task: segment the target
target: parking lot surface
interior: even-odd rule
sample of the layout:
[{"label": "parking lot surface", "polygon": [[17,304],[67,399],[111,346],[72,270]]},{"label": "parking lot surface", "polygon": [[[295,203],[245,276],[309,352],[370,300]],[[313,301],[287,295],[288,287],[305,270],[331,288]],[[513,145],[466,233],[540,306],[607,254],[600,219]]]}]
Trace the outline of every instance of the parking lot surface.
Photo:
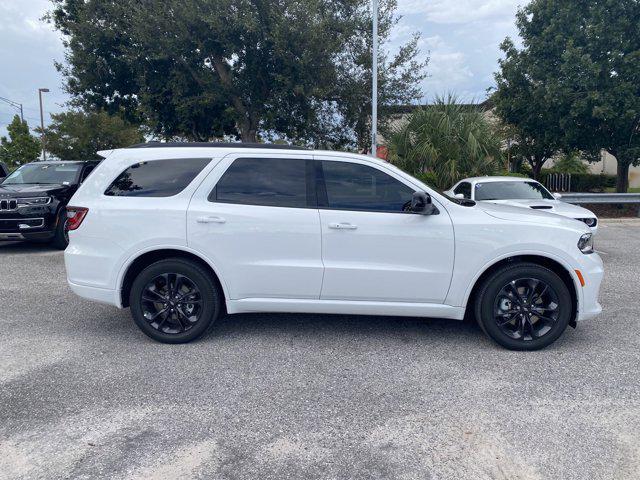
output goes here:
[{"label": "parking lot surface", "polygon": [[73,295],[66,285],[62,253],[37,245],[0,243],[0,478],[87,478],[344,479],[377,478],[424,479],[587,479],[640,478],[640,222],[636,220],[603,221],[595,243],[607,267],[601,296],[604,312],[599,318],[579,324],[547,350],[531,353],[508,352],[490,343],[476,326],[454,321],[407,318],[266,314],[230,316],[222,320],[211,335],[193,344],[172,346],[153,343],[136,328],[127,311],[90,303]]}]

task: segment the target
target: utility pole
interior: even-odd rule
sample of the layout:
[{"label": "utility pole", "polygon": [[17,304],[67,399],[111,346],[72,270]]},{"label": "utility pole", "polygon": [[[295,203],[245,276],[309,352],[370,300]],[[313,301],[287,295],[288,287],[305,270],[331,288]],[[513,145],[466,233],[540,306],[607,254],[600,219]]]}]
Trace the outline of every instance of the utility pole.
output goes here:
[{"label": "utility pole", "polygon": [[46,161],[45,136],[44,131],[44,121],[43,108],[42,93],[46,93],[50,91],[48,88],[38,88],[39,98],[40,113],[41,125],[41,141],[42,145],[43,161]]},{"label": "utility pole", "polygon": [[373,52],[372,65],[372,105],[371,128],[371,155],[376,158],[377,154],[377,119],[378,115],[377,102],[378,76],[378,0],[372,0],[373,20],[372,31],[372,48]]},{"label": "utility pole", "polygon": [[5,101],[3,102],[7,103],[15,108],[19,109],[21,121],[24,122],[23,109],[23,104],[16,102],[4,97],[0,97],[0,101]]}]

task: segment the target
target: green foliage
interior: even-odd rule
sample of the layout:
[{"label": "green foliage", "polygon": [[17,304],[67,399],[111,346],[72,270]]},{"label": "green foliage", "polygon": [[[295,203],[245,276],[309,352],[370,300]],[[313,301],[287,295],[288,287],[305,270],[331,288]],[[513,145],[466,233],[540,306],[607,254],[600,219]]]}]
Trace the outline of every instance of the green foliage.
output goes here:
[{"label": "green foliage", "polygon": [[[283,138],[314,145],[351,145],[365,137],[370,93],[371,14],[368,0],[283,0],[276,2],[237,0],[53,0],[54,8],[48,18],[65,37],[68,65],[58,65],[66,79],[66,87],[78,104],[92,110],[104,109],[111,113],[123,112],[127,119],[145,124],[156,136],[202,141],[229,135],[248,141]],[[381,48],[379,85],[381,105],[409,102],[422,96],[418,86],[424,75],[424,62],[418,62],[418,37],[414,37],[391,58]],[[396,0],[382,0],[380,8],[380,35],[384,46],[397,22]]]},{"label": "green foliage", "polygon": [[41,151],[41,144],[34,136],[30,134],[28,125],[26,121],[23,122],[18,115],[15,115],[12,121],[7,127],[9,138],[5,137],[0,138],[0,162],[4,162],[12,169],[26,163],[32,162],[38,159]]},{"label": "green foliage", "polygon": [[439,182],[438,178],[436,174],[432,172],[426,172],[422,173],[418,173],[414,175],[415,177],[424,183],[432,187],[439,188],[435,186],[439,183]]},{"label": "green foliage", "polygon": [[509,39],[501,45],[506,57],[500,64],[501,70],[496,77],[498,87],[495,100],[498,113],[507,123],[513,124],[541,151],[537,156],[540,161],[558,148],[588,152],[595,158],[600,149],[606,149],[618,159],[618,191],[625,191],[628,186],[628,166],[640,162],[640,53],[640,2],[635,0],[533,0],[529,5],[519,11],[516,22],[524,47],[518,50]]},{"label": "green foliage", "polygon": [[391,159],[400,167],[415,175],[428,172],[432,175],[430,183],[437,188],[444,189],[448,188],[462,178],[470,176],[491,175],[496,171],[501,160],[501,140],[478,107],[471,107],[459,104],[453,96],[446,98],[438,98],[433,105],[416,111],[410,115],[407,123],[399,126],[390,134],[389,141]]},{"label": "green foliage", "polygon": [[45,130],[45,138],[47,151],[62,160],[78,160],[99,158],[96,153],[99,150],[120,148],[144,141],[144,137],[139,127],[130,124],[117,115],[110,115],[105,112],[68,111],[63,113],[52,114],[52,123]]},{"label": "green foliage", "polygon": [[573,152],[571,153],[562,155],[549,171],[561,173],[582,174],[589,174],[589,169],[578,152]]}]

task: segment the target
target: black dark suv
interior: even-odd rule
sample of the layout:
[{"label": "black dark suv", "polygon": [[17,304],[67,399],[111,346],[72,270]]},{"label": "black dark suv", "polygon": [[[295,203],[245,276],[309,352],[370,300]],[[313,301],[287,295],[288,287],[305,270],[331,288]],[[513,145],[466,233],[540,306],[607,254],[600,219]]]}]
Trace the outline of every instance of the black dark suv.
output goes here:
[{"label": "black dark suv", "polygon": [[66,221],[66,205],[79,186],[100,161],[92,160],[90,161],[64,161],[36,162],[23,165],[5,178],[0,184],[0,240],[28,240],[51,241],[54,246],[63,249],[68,245],[68,234],[65,227]]}]

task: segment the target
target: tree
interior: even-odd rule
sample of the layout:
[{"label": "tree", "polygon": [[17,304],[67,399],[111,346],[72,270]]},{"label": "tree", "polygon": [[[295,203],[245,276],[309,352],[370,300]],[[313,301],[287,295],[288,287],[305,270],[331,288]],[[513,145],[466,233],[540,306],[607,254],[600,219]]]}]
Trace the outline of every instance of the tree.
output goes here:
[{"label": "tree", "polygon": [[26,163],[32,162],[38,159],[41,151],[41,144],[34,136],[30,134],[28,125],[26,121],[22,121],[18,115],[15,115],[12,121],[7,127],[9,138],[3,136],[0,140],[0,162],[4,162],[10,167],[14,168]]},{"label": "tree", "polygon": [[[261,138],[286,138],[313,144],[347,144],[360,135],[370,87],[366,79],[367,60],[363,52],[370,51],[371,35],[364,27],[371,15],[366,0],[54,0],[54,9],[48,17],[64,35],[68,65],[57,65],[66,78],[66,87],[80,105],[90,109],[104,109],[111,113],[122,111],[127,119],[143,121],[156,136],[204,141],[229,135],[253,142]],[[405,102],[418,97],[424,63],[417,62],[418,40],[414,37],[390,60],[383,52],[380,78],[382,103]],[[397,0],[383,0],[381,10],[383,41],[398,18],[394,13]]]},{"label": "tree", "polygon": [[59,158],[65,160],[78,160],[99,158],[96,153],[99,150],[120,148],[144,141],[144,137],[140,128],[130,124],[117,115],[110,115],[105,112],[69,111],[51,115],[52,122],[45,130],[45,136],[47,151]]},{"label": "tree", "polygon": [[[496,101],[498,112],[506,121],[513,123],[529,137],[552,148],[559,147],[566,151],[579,150],[594,159],[603,148],[616,157],[618,164],[617,192],[627,191],[629,166],[640,163],[640,32],[640,3],[636,0],[534,0],[517,14],[517,26],[524,46],[518,50],[509,39],[502,46],[505,56],[496,78],[498,85]],[[545,130],[548,137],[539,135]]]},{"label": "tree", "polygon": [[416,176],[427,172],[437,188],[447,189],[464,177],[494,174],[499,167],[501,159],[501,139],[478,106],[460,105],[454,96],[446,98],[437,98],[433,105],[415,111],[409,116],[408,121],[395,128],[390,135],[389,144],[392,161]]},{"label": "tree", "polygon": [[538,180],[541,170],[546,162],[556,154],[562,145],[562,133],[557,123],[556,112],[552,101],[547,94],[545,82],[532,81],[528,57],[520,53],[510,39],[506,39],[500,46],[507,57],[499,62],[500,70],[495,76],[497,87],[491,98],[497,116],[507,125],[509,133],[509,152],[512,159],[512,164],[519,165],[525,160],[531,168],[533,178]]}]

